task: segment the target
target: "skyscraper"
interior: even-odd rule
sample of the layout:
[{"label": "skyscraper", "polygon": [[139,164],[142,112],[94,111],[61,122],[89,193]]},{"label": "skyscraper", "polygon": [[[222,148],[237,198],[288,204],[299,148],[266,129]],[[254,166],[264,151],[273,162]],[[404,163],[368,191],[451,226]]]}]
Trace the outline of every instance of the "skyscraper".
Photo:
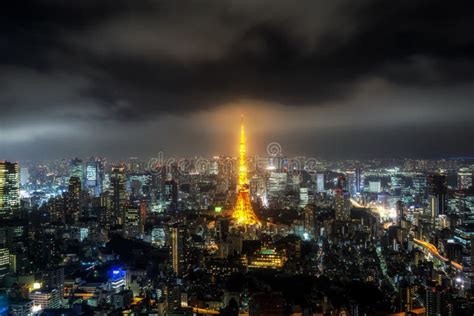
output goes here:
[{"label": "skyscraper", "polygon": [[168,210],[173,212],[177,211],[178,201],[178,183],[174,180],[166,180],[164,184],[164,200],[168,208]]},{"label": "skyscraper", "polygon": [[170,247],[173,272],[180,278],[185,272],[186,268],[187,248],[187,231],[185,226],[181,225],[177,225],[171,228],[170,237]]},{"label": "skyscraper", "polygon": [[428,191],[429,199],[431,206],[432,216],[436,217],[438,215],[444,214],[446,210],[447,204],[447,179],[446,175],[437,173],[432,173],[427,176],[428,187]]},{"label": "skyscraper", "polygon": [[315,226],[316,211],[315,207],[313,205],[309,205],[304,208],[303,212],[304,216],[304,232],[308,238],[314,238],[316,235],[316,224]]},{"label": "skyscraper", "polygon": [[300,188],[299,191],[299,207],[302,208],[306,207],[306,206],[308,203],[309,199],[308,192],[308,188]]},{"label": "skyscraper", "polygon": [[21,186],[26,186],[28,183],[30,177],[29,170],[27,167],[21,167],[20,170],[20,182]]},{"label": "skyscraper", "polygon": [[20,208],[20,195],[19,188],[20,182],[19,171],[19,167],[18,163],[13,163],[5,161],[0,161],[0,219],[6,219],[17,216]]},{"label": "skyscraper", "polygon": [[81,191],[81,180],[77,177],[74,176],[69,179],[69,183],[67,196],[66,203],[66,213],[65,219],[66,223],[71,224],[77,223],[79,219],[81,212],[81,205],[80,201]]},{"label": "skyscraper", "polygon": [[127,198],[126,186],[125,169],[122,167],[113,167],[111,177],[111,194],[112,192],[111,201],[112,211],[113,215],[117,223],[123,223],[123,219]]},{"label": "skyscraper", "polygon": [[284,195],[287,187],[288,177],[287,173],[279,172],[271,172],[268,178],[267,183],[267,190],[268,196],[272,198],[275,197],[280,197]]},{"label": "skyscraper", "polygon": [[335,216],[336,220],[341,221],[349,220],[350,218],[350,213],[351,207],[350,200],[350,196],[349,192],[346,191],[339,188],[335,190]]},{"label": "skyscraper", "polygon": [[103,190],[104,172],[104,161],[99,158],[90,158],[86,164],[85,187],[88,191],[91,196],[97,197],[101,194]]},{"label": "skyscraper", "polygon": [[362,175],[362,171],[360,167],[357,167],[355,170],[355,189],[356,193],[358,193],[362,191],[363,186]]},{"label": "skyscraper", "polygon": [[78,177],[81,181],[82,182],[84,174],[83,165],[83,164],[82,160],[78,158],[75,158],[70,161],[69,171],[70,173],[70,177]]},{"label": "skyscraper", "polygon": [[316,178],[316,189],[318,193],[321,193],[325,191],[325,185],[324,174],[322,173],[317,173]]},{"label": "skyscraper", "polygon": [[123,234],[125,238],[135,238],[139,237],[142,232],[143,234],[143,226],[141,217],[140,213],[140,209],[139,205],[128,205],[125,210],[124,219],[123,230]]},{"label": "skyscraper", "polygon": [[253,210],[250,200],[249,189],[248,172],[246,152],[246,144],[244,128],[243,121],[242,117],[241,129],[240,144],[239,169],[238,181],[237,190],[237,199],[233,214],[234,218],[238,224],[249,225],[255,225],[260,223]]},{"label": "skyscraper", "polygon": [[472,171],[468,168],[461,168],[458,173],[458,189],[462,190],[467,189],[468,189],[472,186],[473,182],[473,175]]}]

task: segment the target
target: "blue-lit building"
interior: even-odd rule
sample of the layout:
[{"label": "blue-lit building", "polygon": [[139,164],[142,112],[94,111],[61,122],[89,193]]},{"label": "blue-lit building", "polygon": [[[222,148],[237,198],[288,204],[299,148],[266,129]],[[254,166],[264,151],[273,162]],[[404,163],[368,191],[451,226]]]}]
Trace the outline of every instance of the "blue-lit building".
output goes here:
[{"label": "blue-lit building", "polygon": [[108,290],[112,292],[118,293],[125,289],[126,283],[126,271],[118,267],[113,267],[108,273]]}]

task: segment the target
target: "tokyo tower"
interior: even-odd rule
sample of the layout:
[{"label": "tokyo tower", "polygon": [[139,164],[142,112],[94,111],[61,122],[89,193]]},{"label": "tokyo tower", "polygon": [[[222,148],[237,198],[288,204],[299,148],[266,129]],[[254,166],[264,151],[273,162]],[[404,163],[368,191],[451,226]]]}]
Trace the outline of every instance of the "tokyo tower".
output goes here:
[{"label": "tokyo tower", "polygon": [[252,208],[250,200],[248,176],[247,175],[248,170],[246,154],[246,144],[243,120],[242,116],[241,127],[240,145],[239,154],[239,169],[237,191],[237,199],[233,214],[234,219],[236,220],[237,224],[244,225],[260,225],[260,222],[256,216]]}]

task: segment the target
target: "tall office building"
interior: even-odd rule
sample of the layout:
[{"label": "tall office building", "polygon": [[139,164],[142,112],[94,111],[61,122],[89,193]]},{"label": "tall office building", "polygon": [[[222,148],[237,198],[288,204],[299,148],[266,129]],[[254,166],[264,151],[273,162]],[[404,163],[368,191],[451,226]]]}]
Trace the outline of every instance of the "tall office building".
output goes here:
[{"label": "tall office building", "polygon": [[78,221],[81,214],[81,205],[80,201],[81,193],[81,183],[80,178],[74,176],[69,179],[68,193],[67,191],[66,199],[65,222],[69,224],[74,224]]},{"label": "tall office building", "polygon": [[186,272],[187,245],[187,233],[186,226],[178,225],[171,228],[170,239],[170,249],[171,253],[172,267],[175,274],[179,277],[183,276]]},{"label": "tall office building", "polygon": [[445,174],[432,173],[427,176],[428,190],[429,200],[431,207],[432,216],[435,217],[439,215],[445,214],[447,206],[447,178]]},{"label": "tall office building", "polygon": [[111,195],[107,190],[100,195],[99,216],[99,222],[101,226],[105,228],[106,231],[108,231],[110,227],[114,225],[115,224],[115,220],[112,207]]},{"label": "tall office building", "polygon": [[356,193],[360,193],[362,191],[363,187],[362,170],[360,167],[357,167],[355,170],[355,189]]},{"label": "tall office building", "polygon": [[349,192],[346,191],[339,188],[335,190],[335,216],[336,220],[341,221],[349,220],[350,218],[350,213],[351,207],[350,200],[350,196]]},{"label": "tall office building", "polygon": [[354,171],[347,171],[345,174],[346,179],[347,177],[347,188],[350,194],[353,195],[356,193],[357,193],[356,174]]},{"label": "tall office building", "polygon": [[28,183],[30,176],[28,167],[21,167],[20,170],[20,182],[21,186],[26,186]]},{"label": "tall office building", "polygon": [[401,228],[402,224],[402,221],[404,217],[404,206],[403,202],[399,200],[399,201],[396,202],[397,221],[399,227],[400,226]]},{"label": "tall office building", "polygon": [[85,186],[88,187],[93,187],[96,185],[97,177],[97,164],[94,158],[90,158],[87,162],[86,165],[85,182]]},{"label": "tall office building", "polygon": [[84,172],[83,162],[82,160],[78,158],[75,158],[70,161],[69,169],[69,173],[70,177],[78,177],[81,181],[83,180]]},{"label": "tall office building", "polygon": [[309,201],[308,190],[308,188],[300,188],[299,191],[299,207],[302,208],[306,207]]},{"label": "tall office building", "polygon": [[314,206],[313,205],[309,205],[304,208],[304,233],[306,234],[307,238],[314,238],[316,235],[316,220],[315,222],[316,216],[316,210]]},{"label": "tall office building", "polygon": [[321,193],[325,191],[325,185],[324,174],[322,173],[318,173],[316,176],[316,189],[318,193]]},{"label": "tall office building", "polygon": [[414,193],[419,194],[423,193],[425,189],[427,180],[425,176],[422,174],[417,174],[412,177],[413,185],[413,189]]},{"label": "tall office building", "polygon": [[469,189],[471,186],[472,188],[473,180],[473,172],[468,168],[461,168],[458,173],[458,189],[462,190]]},{"label": "tall office building", "polygon": [[269,197],[278,197],[283,196],[285,192],[287,187],[288,177],[287,173],[282,173],[272,172],[269,176],[267,186],[267,192]]},{"label": "tall office building", "polygon": [[178,185],[176,181],[174,180],[166,180],[164,184],[164,200],[169,210],[173,212],[177,211],[178,205]]},{"label": "tall office building", "polygon": [[131,239],[140,237],[143,232],[143,224],[140,212],[140,208],[139,205],[128,205],[125,210],[124,219],[123,230],[123,234],[125,238],[129,238]]},{"label": "tall office building", "polygon": [[99,197],[103,190],[103,184],[105,176],[104,173],[104,161],[99,158],[90,158],[86,164],[85,183],[85,189],[89,192],[90,196]]},{"label": "tall office building", "polygon": [[111,186],[111,202],[112,212],[115,219],[117,223],[122,224],[123,220],[124,213],[127,200],[126,183],[125,169],[122,167],[113,167],[112,170],[110,188]]},{"label": "tall office building", "polygon": [[19,167],[18,163],[13,163],[5,161],[0,161],[0,219],[6,219],[18,216],[19,211],[20,207],[20,193],[19,186],[20,184]]}]

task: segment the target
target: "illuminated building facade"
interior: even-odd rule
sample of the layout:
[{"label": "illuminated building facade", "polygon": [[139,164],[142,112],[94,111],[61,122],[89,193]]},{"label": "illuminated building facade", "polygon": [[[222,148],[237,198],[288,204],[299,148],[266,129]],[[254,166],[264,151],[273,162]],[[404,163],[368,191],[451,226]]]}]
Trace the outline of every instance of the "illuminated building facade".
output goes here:
[{"label": "illuminated building facade", "polygon": [[363,187],[362,169],[359,167],[358,166],[355,170],[355,192],[358,193],[362,191]]},{"label": "illuminated building facade", "polygon": [[472,171],[468,168],[461,168],[458,173],[458,189],[463,190],[468,189],[472,186],[473,180],[473,175]]},{"label": "illuminated building facade", "polygon": [[138,205],[130,205],[126,207],[124,218],[124,225],[123,232],[125,238],[138,238],[143,232],[143,227],[141,218],[140,213],[140,209]]},{"label": "illuminated building facade", "polygon": [[321,193],[325,191],[325,183],[324,174],[322,173],[318,173],[316,176],[316,188],[318,193]]},{"label": "illuminated building facade", "polygon": [[10,253],[8,248],[0,248],[0,280],[1,280],[7,275],[9,271]]},{"label": "illuminated building facade", "polygon": [[267,248],[263,248],[254,255],[249,258],[248,267],[250,269],[281,269],[286,261],[286,257],[282,254],[278,252],[274,249]]},{"label": "illuminated building facade", "polygon": [[259,225],[260,223],[254,212],[251,204],[249,191],[248,170],[246,152],[246,142],[243,121],[242,119],[241,130],[240,144],[239,157],[239,169],[237,191],[237,199],[233,214],[234,219],[236,220],[237,224],[246,225]]},{"label": "illuminated building facade", "polygon": [[56,309],[61,307],[62,303],[62,299],[58,290],[54,289],[52,290],[36,290],[29,293],[29,299],[33,301],[33,312],[38,312],[44,309]]},{"label": "illuminated building facade", "polygon": [[281,172],[272,172],[269,177],[268,180],[267,189],[268,195],[270,198],[275,197],[279,197],[283,196],[286,190],[288,180],[288,176],[287,173]]},{"label": "illuminated building facade", "polygon": [[125,288],[126,284],[126,271],[120,268],[113,268],[113,269],[109,271],[109,277],[108,284],[111,292],[118,293],[120,292]]},{"label": "illuminated building facade", "polygon": [[446,175],[442,174],[434,173],[430,173],[427,178],[429,200],[431,207],[431,212],[433,217],[440,215],[445,213],[447,206],[447,179]]},{"label": "illuminated building facade", "polygon": [[180,278],[185,272],[186,268],[187,248],[188,248],[187,241],[187,231],[185,226],[180,225],[171,228],[171,251],[172,267],[175,274]]},{"label": "illuminated building facade", "polygon": [[375,180],[373,181],[369,181],[369,189],[368,187],[369,192],[374,193],[376,193],[381,192],[382,188],[381,185],[381,181],[379,180]]},{"label": "illuminated building facade", "polygon": [[90,158],[86,165],[85,183],[85,187],[88,191],[91,196],[98,197],[102,193],[103,189],[103,183],[105,174],[104,171],[104,160],[97,158]]},{"label": "illuminated building facade", "polygon": [[125,171],[124,167],[112,167],[111,184],[111,191],[112,195],[111,200],[111,204],[115,220],[119,223],[123,223],[123,218],[126,204],[127,200],[126,183],[126,178]]},{"label": "illuminated building facade", "polygon": [[16,216],[18,213],[20,205],[20,201],[19,186],[20,182],[19,175],[19,167],[18,163],[13,163],[5,161],[0,161],[0,219],[7,219]]},{"label": "illuminated building facade", "polygon": [[308,188],[300,188],[299,191],[299,199],[300,199],[299,203],[299,207],[302,208],[306,207],[307,203],[308,205],[309,197]]},{"label": "illuminated building facade", "polygon": [[164,186],[164,200],[167,207],[169,211],[173,212],[177,211],[178,201],[178,183],[174,180],[166,180]]},{"label": "illuminated building facade", "polygon": [[66,223],[71,224],[76,223],[79,219],[81,212],[80,198],[81,192],[81,182],[80,178],[74,176],[69,179],[68,193],[66,207]]},{"label": "illuminated building facade", "polygon": [[70,177],[77,177],[82,180],[84,173],[83,161],[82,160],[78,158],[75,158],[70,161],[69,172],[70,170]]},{"label": "illuminated building facade", "polygon": [[335,216],[336,220],[342,221],[349,220],[350,218],[350,211],[351,207],[350,200],[350,193],[341,189],[336,189],[335,192]]}]

